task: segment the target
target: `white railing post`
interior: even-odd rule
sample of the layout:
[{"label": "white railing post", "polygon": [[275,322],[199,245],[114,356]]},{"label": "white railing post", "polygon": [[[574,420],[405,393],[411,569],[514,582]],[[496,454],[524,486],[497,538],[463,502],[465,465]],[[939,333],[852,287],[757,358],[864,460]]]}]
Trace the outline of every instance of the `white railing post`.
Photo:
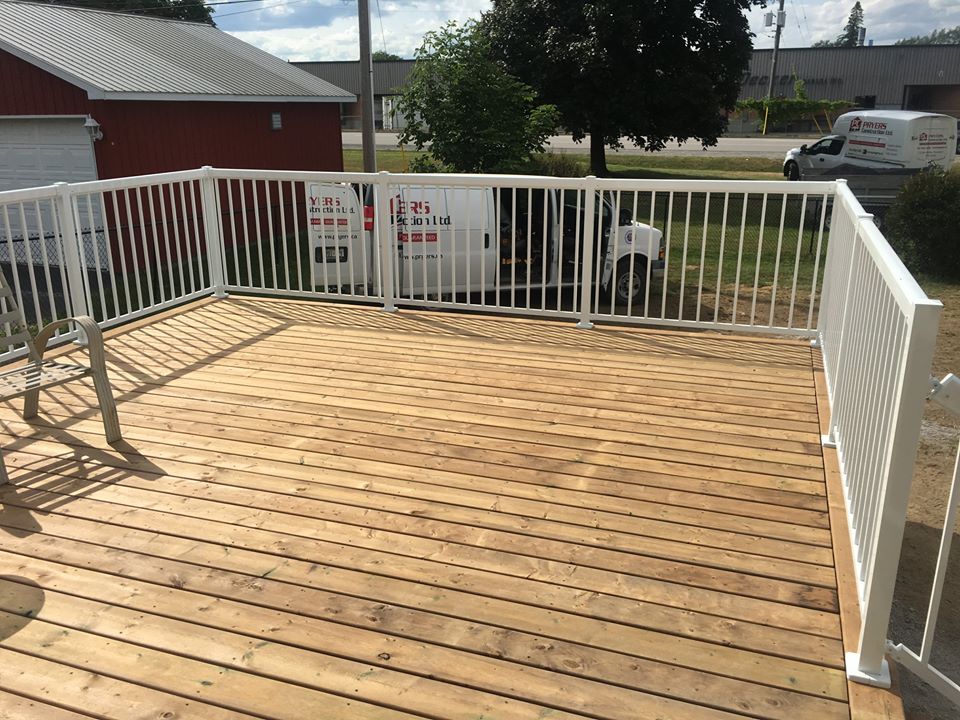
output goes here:
[{"label": "white railing post", "polygon": [[[212,175],[213,168],[209,166],[203,166],[201,184],[203,226],[207,256],[209,277],[215,298],[226,298],[223,261],[224,253],[224,239],[221,234],[218,219],[218,211],[216,179]],[[269,238],[272,243],[274,238]]]},{"label": "white railing post", "polygon": [[[72,197],[68,183],[61,182],[56,184],[58,194],[57,209],[62,250],[68,286],[65,290],[69,300],[70,308],[68,314],[74,316],[90,315],[86,292],[86,279],[80,256],[82,249],[75,219]],[[87,338],[82,329],[77,325],[77,343],[86,344]],[[47,289],[52,293],[52,287]]]},{"label": "white railing post", "polygon": [[595,176],[591,175],[585,178],[584,222],[582,240],[583,255],[582,259],[581,290],[578,328],[589,329],[593,327],[591,317],[593,290],[593,270],[596,238],[595,223],[597,185]]},{"label": "white railing post", "polygon": [[909,329],[895,397],[893,429],[882,459],[882,483],[879,501],[879,515],[873,535],[872,552],[867,561],[862,606],[861,634],[857,653],[847,653],[846,664],[848,677],[859,682],[887,687],[890,683],[889,671],[885,657],[889,621],[900,556],[915,459],[926,398],[929,390],[929,380],[941,306],[937,300],[914,304],[908,325]]},{"label": "white railing post", "polygon": [[387,312],[393,312],[397,310],[395,303],[394,268],[395,259],[393,245],[390,236],[389,172],[382,171],[377,174],[375,189],[375,216],[376,216],[381,275],[381,289],[383,296],[383,310]]}]

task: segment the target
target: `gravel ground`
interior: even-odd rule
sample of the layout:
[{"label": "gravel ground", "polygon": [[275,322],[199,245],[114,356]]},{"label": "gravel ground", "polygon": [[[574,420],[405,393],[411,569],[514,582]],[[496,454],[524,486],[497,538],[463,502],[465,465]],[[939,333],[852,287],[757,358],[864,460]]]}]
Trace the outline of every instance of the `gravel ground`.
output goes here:
[{"label": "gravel ground", "polygon": [[[902,642],[916,652],[920,649],[935,564],[938,555],[948,496],[960,435],[960,419],[929,403],[925,416],[913,485],[889,636],[895,642]],[[951,559],[934,643],[933,666],[960,683],[960,536],[955,532]],[[929,297],[939,298],[944,304],[933,371],[939,378],[951,371],[960,376],[960,285],[924,284]],[[900,668],[900,679],[908,720],[957,720],[960,710],[908,671]]]}]

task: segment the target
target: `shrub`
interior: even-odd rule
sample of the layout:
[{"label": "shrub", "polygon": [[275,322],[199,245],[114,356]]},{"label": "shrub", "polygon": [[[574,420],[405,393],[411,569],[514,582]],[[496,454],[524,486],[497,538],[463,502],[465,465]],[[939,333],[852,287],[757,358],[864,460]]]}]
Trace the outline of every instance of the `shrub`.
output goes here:
[{"label": "shrub", "polygon": [[885,230],[891,244],[910,270],[943,279],[960,280],[960,167],[951,172],[935,169],[923,172],[910,179],[901,190],[885,218]]},{"label": "shrub", "polygon": [[415,156],[409,163],[409,172],[416,173],[443,173],[454,172],[453,168],[439,161],[428,153],[423,153]]},{"label": "shrub", "polygon": [[526,162],[517,164],[509,168],[509,171],[522,174],[561,177],[584,177],[587,173],[587,165],[573,155],[561,153],[543,153],[534,155]]}]

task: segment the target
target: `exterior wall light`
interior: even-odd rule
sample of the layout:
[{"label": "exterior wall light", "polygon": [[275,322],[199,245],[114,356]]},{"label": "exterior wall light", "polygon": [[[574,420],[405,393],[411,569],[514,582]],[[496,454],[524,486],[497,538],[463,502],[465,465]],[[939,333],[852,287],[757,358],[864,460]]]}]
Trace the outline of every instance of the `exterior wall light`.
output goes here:
[{"label": "exterior wall light", "polygon": [[88,130],[92,141],[100,140],[104,137],[99,123],[88,114],[84,123],[84,127]]}]

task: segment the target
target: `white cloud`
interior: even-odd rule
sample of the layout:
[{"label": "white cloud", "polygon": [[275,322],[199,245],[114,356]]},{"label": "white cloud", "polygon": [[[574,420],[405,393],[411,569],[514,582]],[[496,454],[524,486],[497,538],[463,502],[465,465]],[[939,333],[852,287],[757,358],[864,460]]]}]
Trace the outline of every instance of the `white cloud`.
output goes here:
[{"label": "white cloud", "polygon": [[[376,0],[371,0],[373,48],[408,57],[420,46],[424,33],[438,28],[451,19],[460,22],[477,17],[491,6],[490,0],[380,0],[378,13]],[[221,24],[222,28],[238,37],[282,58],[290,60],[352,60],[358,57],[358,25],[354,9],[353,15],[341,15],[313,27],[289,27],[266,30],[231,30],[229,21]],[[960,25],[960,2],[956,0],[862,0],[868,39],[878,44],[891,44],[901,38],[926,34],[936,29]],[[785,0],[787,18],[781,41],[781,47],[806,47],[818,40],[835,38],[841,31],[855,0]],[[763,27],[763,14],[776,9],[776,0],[770,0],[767,9],[753,9],[748,15],[756,48],[768,48],[773,46],[773,33]],[[276,20],[294,14],[295,6],[280,5],[263,10]],[[343,9],[342,0],[310,0],[320,6]],[[256,14],[238,16],[238,20],[256,18]]]},{"label": "white cloud", "polygon": [[[867,40],[882,45],[893,44],[897,39],[926,34],[936,29],[948,28],[960,25],[960,4],[955,0],[860,0],[864,11],[864,25],[867,30]],[[785,7],[787,18],[781,41],[781,47],[805,47],[818,40],[833,39],[840,33],[856,0],[787,0]],[[756,35],[754,46],[760,48],[768,48],[773,46],[773,33],[763,28],[763,15],[776,7],[772,4],[765,9],[754,9],[749,15],[751,28]]]},{"label": "white cloud", "polygon": [[[491,6],[489,0],[454,0],[399,2],[381,0],[379,14],[375,0],[371,3],[372,15],[371,24],[373,50],[385,50],[409,59],[420,45],[425,32],[437,29],[451,19],[461,23],[471,18],[476,18]],[[354,15],[334,18],[326,24],[313,27],[294,27],[266,30],[231,31],[229,26],[222,28],[237,37],[281,58],[294,61],[315,60],[355,60],[358,56],[358,21]]]}]

